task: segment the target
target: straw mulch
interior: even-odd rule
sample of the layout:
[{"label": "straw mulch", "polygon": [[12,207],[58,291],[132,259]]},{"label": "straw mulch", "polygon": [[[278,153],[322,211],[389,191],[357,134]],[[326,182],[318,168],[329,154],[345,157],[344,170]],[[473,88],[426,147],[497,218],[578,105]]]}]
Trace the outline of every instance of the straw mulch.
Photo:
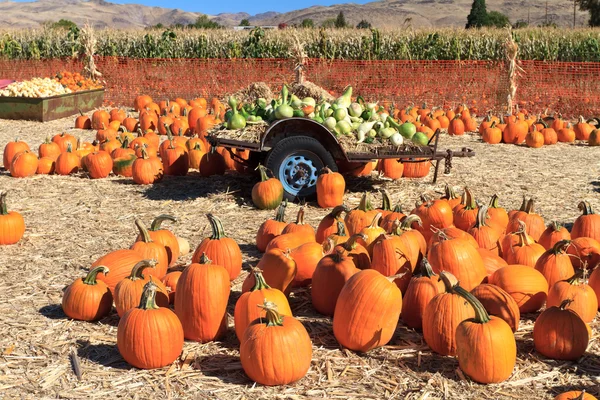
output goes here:
[{"label": "straw mulch", "polygon": [[253,143],[258,143],[260,140],[263,133],[265,133],[268,127],[267,122],[263,123],[248,125],[243,129],[233,130],[226,129],[223,124],[208,132],[209,136],[213,136],[217,138],[243,141]]},{"label": "straw mulch", "polygon": [[[1,172],[0,189],[9,190],[9,208],[23,213],[28,228],[20,244],[0,247],[0,399],[39,399],[54,398],[272,399],[331,398],[348,399],[550,399],[563,390],[577,388],[599,396],[600,357],[599,322],[592,323],[594,334],[586,355],[577,362],[550,361],[533,351],[532,328],[535,315],[526,315],[517,335],[519,357],[512,377],[502,384],[483,386],[464,378],[455,359],[432,354],[419,334],[400,324],[389,346],[362,355],[340,348],[332,334],[331,320],[318,315],[312,308],[308,289],[297,290],[290,298],[295,315],[304,323],[313,341],[313,361],[307,376],[293,385],[269,388],[256,385],[245,376],[238,358],[238,343],[231,326],[223,341],[204,344],[186,342],[180,361],[162,370],[143,371],[128,367],[115,347],[118,319],[115,312],[97,324],[67,320],[60,308],[63,287],[83,275],[93,261],[109,251],[129,247],[136,236],[133,221],[136,216],[147,222],[163,212],[177,216],[180,222],[172,227],[175,233],[190,240],[192,249],[210,232],[204,213],[211,212],[222,218],[227,234],[239,242],[244,255],[244,273],[233,282],[229,310],[231,314],[247,271],[260,257],[253,244],[257,227],[274,212],[256,210],[251,206],[250,191],[255,180],[235,174],[202,179],[196,172],[186,177],[166,177],[162,183],[148,187],[136,186],[126,179],[89,180],[83,174],[71,177],[41,176],[18,180]],[[469,186],[479,199],[486,200],[497,192],[504,207],[517,208],[523,194],[536,198],[539,212],[547,219],[570,223],[579,213],[576,206],[580,199],[587,199],[600,210],[600,167],[597,149],[575,145],[559,145],[535,149],[509,145],[486,146],[473,136],[454,138],[443,135],[440,146],[458,149],[468,146],[478,152],[475,158],[455,159],[453,173],[432,186],[431,179],[391,181],[374,177],[347,181],[347,205],[357,206],[361,191],[388,188],[394,203],[398,202],[409,212],[421,192],[440,193],[445,182],[458,187]],[[73,118],[46,123],[0,121],[0,148],[16,137],[27,140],[35,151],[47,134],[55,134],[72,126]],[[306,220],[314,226],[328,212],[309,205]],[[298,207],[290,204],[287,219],[292,220]],[[74,360],[80,364],[81,380],[74,374]],[[190,262],[189,254],[180,260],[183,264]],[[92,138],[88,131],[81,136]]]},{"label": "straw mulch", "polygon": [[328,91],[321,87],[309,81],[305,81],[302,83],[296,83],[291,86],[290,89],[291,92],[301,99],[306,97],[310,97],[314,98],[317,102],[321,100],[330,101],[334,101],[335,97],[331,95]]},{"label": "straw mulch", "polygon": [[275,97],[270,87],[266,83],[262,82],[257,82],[251,84],[247,87],[233,94],[233,97],[240,102],[249,103],[253,103],[256,99],[260,98],[264,98],[268,103]]}]

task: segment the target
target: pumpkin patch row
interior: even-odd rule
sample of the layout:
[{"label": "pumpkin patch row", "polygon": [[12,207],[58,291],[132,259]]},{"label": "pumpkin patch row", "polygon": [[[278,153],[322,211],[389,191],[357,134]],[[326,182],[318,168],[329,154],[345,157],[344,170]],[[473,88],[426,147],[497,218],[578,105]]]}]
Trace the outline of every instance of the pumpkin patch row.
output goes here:
[{"label": "pumpkin patch row", "polygon": [[[374,209],[367,192],[354,210],[339,204],[314,227],[305,222],[306,207],[300,207],[294,222],[285,223],[286,201],[279,204],[275,217],[264,222],[257,230],[256,246],[264,254],[244,282],[234,313],[235,332],[240,342],[240,360],[248,378],[265,385],[288,384],[302,378],[309,369],[312,352],[311,339],[301,322],[295,318],[287,297],[299,287],[309,287],[314,310],[332,318],[332,332],[341,347],[364,353],[389,343],[399,322],[422,332],[425,343],[438,354],[457,357],[461,370],[473,380],[484,384],[508,380],[516,364],[517,348],[513,332],[518,330],[521,314],[543,311],[536,318],[533,334],[535,350],[549,359],[576,360],[585,353],[591,334],[588,323],[596,317],[600,292],[600,218],[586,201],[579,204],[582,215],[575,220],[571,232],[555,223],[548,224],[535,210],[533,200],[525,200],[519,210],[505,211],[495,195],[485,207],[467,187],[460,199],[450,187],[442,198],[423,197],[408,216],[398,206],[393,209],[385,192],[381,208]],[[182,269],[166,269],[177,261],[179,242],[176,236],[160,227],[161,217],[147,229],[139,219],[134,222],[140,234],[131,249],[118,250],[97,259],[87,277],[76,281],[66,290],[62,305],[68,317],[94,321],[108,314],[113,300],[120,319],[116,343],[124,359],[137,368],[160,368],[178,359],[185,339],[204,343],[221,339],[227,330],[227,309],[232,281],[241,274],[242,252],[235,240],[227,236],[219,217],[207,215],[212,233],[196,247],[191,264]],[[75,301],[70,293],[78,290],[80,296],[95,293],[93,302]],[[89,308],[79,315],[69,308],[84,305]],[[153,338],[144,344],[134,342],[141,335]]]}]

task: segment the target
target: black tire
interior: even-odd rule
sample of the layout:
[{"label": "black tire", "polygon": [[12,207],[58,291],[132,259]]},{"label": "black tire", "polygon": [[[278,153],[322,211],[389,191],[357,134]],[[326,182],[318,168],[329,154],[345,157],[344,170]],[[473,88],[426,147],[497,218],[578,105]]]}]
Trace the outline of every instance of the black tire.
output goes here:
[{"label": "black tire", "polygon": [[[311,137],[303,136],[292,136],[284,139],[277,143],[269,153],[266,159],[266,165],[282,183],[284,188],[284,197],[290,201],[306,199],[311,200],[316,197],[316,177],[320,172],[323,167],[327,166],[334,171],[337,171],[337,166],[333,157],[329,151],[327,151],[319,141]],[[310,173],[310,179],[306,176]]]}]

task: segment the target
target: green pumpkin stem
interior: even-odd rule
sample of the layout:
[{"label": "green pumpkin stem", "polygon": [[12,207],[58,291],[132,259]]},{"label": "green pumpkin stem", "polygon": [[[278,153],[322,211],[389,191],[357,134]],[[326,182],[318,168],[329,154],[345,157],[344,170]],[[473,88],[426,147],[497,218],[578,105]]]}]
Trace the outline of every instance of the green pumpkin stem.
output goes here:
[{"label": "green pumpkin stem", "polygon": [[72,153],[72,151],[73,151],[71,142],[68,142],[67,144],[67,148],[66,152],[68,153]]},{"label": "green pumpkin stem", "polygon": [[454,293],[454,288],[458,283],[458,282],[455,276],[449,272],[445,271],[441,271],[439,275],[439,279],[443,282],[445,288],[445,292],[450,293]]},{"label": "green pumpkin stem", "polygon": [[179,222],[177,218],[173,216],[165,214],[161,214],[154,219],[151,224],[150,231],[157,231],[161,229],[161,226],[162,222],[166,221],[175,222],[173,223]]},{"label": "green pumpkin stem", "polygon": [[263,305],[256,305],[266,311],[267,327],[278,326],[283,326],[283,317],[278,313],[276,303],[270,302],[265,298]]},{"label": "green pumpkin stem", "polygon": [[371,223],[367,228],[368,229],[374,229],[378,227],[379,227],[379,222],[382,216],[382,213],[377,213],[375,217],[373,219]]},{"label": "green pumpkin stem", "polygon": [[558,306],[561,310],[565,310],[566,307],[574,301],[572,298],[570,298],[562,301],[560,305]]},{"label": "green pumpkin stem", "polygon": [[97,274],[101,272],[105,275],[109,274],[109,270],[107,267],[103,266],[98,266],[89,271],[85,278],[83,278],[83,283],[87,285],[96,285],[97,283]]},{"label": "green pumpkin stem", "polygon": [[432,277],[437,276],[437,275],[433,270],[431,265],[427,259],[424,256],[421,262],[421,266],[419,274],[420,276],[425,277],[431,278]]},{"label": "green pumpkin stem", "polygon": [[361,233],[360,233],[350,236],[350,238],[344,243],[340,245],[347,251],[351,251],[355,249],[358,243],[358,239],[366,240],[368,239],[366,235]]},{"label": "green pumpkin stem", "polygon": [[527,205],[525,211],[525,212],[529,214],[534,214],[535,212],[534,205],[534,201],[531,197],[527,203]]},{"label": "green pumpkin stem", "polygon": [[156,291],[158,287],[153,281],[151,277],[149,282],[145,284],[140,301],[138,308],[144,310],[159,309],[155,301]]},{"label": "green pumpkin stem", "polygon": [[488,217],[488,207],[484,205],[482,205],[479,209],[477,215],[476,221],[474,227],[477,228],[481,228],[485,226],[487,226],[486,220]]},{"label": "green pumpkin stem", "polygon": [[558,255],[558,254],[566,252],[566,249],[571,245],[571,241],[569,240],[562,240],[555,243],[551,250],[554,255]]},{"label": "green pumpkin stem", "polygon": [[422,226],[422,221],[420,217],[414,214],[413,214],[406,216],[403,220],[400,226],[400,229],[404,231],[408,231],[412,230],[412,224],[416,222],[418,226]]},{"label": "green pumpkin stem", "polygon": [[518,211],[526,211],[527,205],[527,200],[525,194],[523,197],[522,203]]},{"label": "green pumpkin stem", "polygon": [[345,227],[344,221],[338,219],[336,223],[337,225],[337,231],[336,235],[339,236],[347,236],[346,232]]},{"label": "green pumpkin stem", "polygon": [[267,168],[261,164],[260,163],[256,169],[259,170],[261,178],[261,182],[264,182],[268,180],[269,178],[267,174]]},{"label": "green pumpkin stem", "polygon": [[224,231],[224,229],[222,223],[219,218],[210,213],[206,215],[211,225],[212,230],[212,234],[210,238],[213,240],[219,240],[222,238],[228,237],[227,236]]},{"label": "green pumpkin stem", "polygon": [[566,280],[569,284],[573,285],[577,283],[577,282],[580,278],[584,277],[584,273],[588,272],[587,271],[587,269],[580,269],[575,272],[574,275]]},{"label": "green pumpkin stem", "polygon": [[274,220],[278,222],[285,222],[285,212],[287,205],[287,199],[284,199],[282,203],[280,203],[279,207],[278,207],[276,215]]},{"label": "green pumpkin stem", "polygon": [[402,208],[400,204],[396,204],[396,205],[392,211],[394,213],[403,213],[403,212]]},{"label": "green pumpkin stem", "polygon": [[490,321],[490,317],[485,308],[477,298],[458,284],[453,287],[453,291],[457,294],[465,299],[473,308],[475,312],[475,318],[471,320],[472,322],[482,324],[486,323]]},{"label": "green pumpkin stem", "polygon": [[340,215],[344,212],[346,212],[346,214],[349,210],[347,206],[342,204],[342,205],[335,206],[332,210],[327,216],[335,220],[339,219]]},{"label": "green pumpkin stem", "polygon": [[135,224],[138,229],[139,232],[143,242],[146,243],[150,243],[153,241],[152,240],[149,233],[147,228],[139,218],[135,218]]},{"label": "green pumpkin stem", "polygon": [[561,223],[557,221],[550,221],[552,222],[548,225],[552,228],[552,230],[557,232],[561,230],[563,227]]},{"label": "green pumpkin stem", "polygon": [[466,210],[472,210],[477,209],[477,205],[474,197],[472,194],[471,190],[465,187],[465,191],[463,196],[463,200],[462,204],[466,207],[463,208]]},{"label": "green pumpkin stem", "polygon": [[369,200],[368,192],[365,192],[362,197],[358,207],[356,208],[359,210],[366,212],[373,210],[370,199]]},{"label": "green pumpkin stem", "polygon": [[148,153],[147,152],[145,148],[146,147],[142,147],[141,152],[142,157],[141,158],[145,160],[149,159]]},{"label": "green pumpkin stem", "polygon": [[212,264],[212,260],[210,260],[206,254],[206,253],[203,252],[199,260],[199,264],[205,265],[210,264]]},{"label": "green pumpkin stem", "polygon": [[590,215],[594,214],[594,212],[591,205],[588,201],[582,201],[578,204],[578,208],[583,214],[581,215]]},{"label": "green pumpkin stem", "polygon": [[0,215],[7,215],[8,213],[6,201],[7,191],[2,191],[4,192],[0,192]]},{"label": "green pumpkin stem", "polygon": [[526,225],[524,221],[519,220],[519,229],[515,234],[519,235],[520,241],[520,242],[519,246],[522,247],[531,245],[533,243],[532,240],[526,232]]},{"label": "green pumpkin stem", "polygon": [[497,194],[494,194],[491,198],[489,205],[489,208],[500,208],[499,203],[499,198]]},{"label": "green pumpkin stem", "polygon": [[445,186],[445,194],[443,198],[449,200],[455,199],[459,197],[456,193],[453,187],[447,184]]},{"label": "green pumpkin stem", "polygon": [[269,289],[271,288],[266,282],[263,275],[261,269],[256,267],[252,269],[252,272],[255,278],[255,284],[250,291],[254,291],[258,290]]},{"label": "green pumpkin stem", "polygon": [[386,189],[382,189],[381,191],[382,195],[382,205],[381,210],[384,211],[391,211],[391,201],[389,193]]},{"label": "green pumpkin stem", "polygon": [[144,279],[143,270],[146,268],[153,268],[157,265],[157,261],[155,260],[142,260],[134,265],[128,278],[133,281],[137,280],[138,279]]}]

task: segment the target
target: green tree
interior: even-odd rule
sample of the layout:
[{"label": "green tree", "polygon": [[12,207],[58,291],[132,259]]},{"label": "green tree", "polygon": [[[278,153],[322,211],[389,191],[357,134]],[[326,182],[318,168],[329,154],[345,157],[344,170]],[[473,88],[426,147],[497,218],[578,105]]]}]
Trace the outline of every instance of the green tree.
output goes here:
[{"label": "green tree", "polygon": [[217,29],[222,27],[217,23],[209,19],[207,15],[200,15],[193,24],[189,24],[188,27],[192,28],[201,29]]},{"label": "green tree", "polygon": [[368,29],[372,28],[372,27],[371,23],[363,19],[357,24],[356,28],[359,29]]},{"label": "green tree", "polygon": [[325,28],[334,28],[336,25],[336,19],[334,18],[328,18],[330,19],[325,19],[321,24],[322,27]]},{"label": "green tree", "polygon": [[301,23],[301,27],[304,28],[313,28],[314,26],[314,22],[312,19],[308,18],[304,19],[303,20]]},{"label": "green tree", "polygon": [[489,26],[501,28],[512,25],[511,24],[509,18],[505,15],[499,12],[495,11],[490,11],[492,12],[487,13],[487,26]]},{"label": "green tree", "polygon": [[242,19],[239,25],[240,26],[250,26],[250,23],[248,19]]},{"label": "green tree", "polygon": [[485,0],[473,0],[472,7],[470,13],[467,18],[466,28],[482,27],[487,25],[488,16],[486,8]]},{"label": "green tree", "polygon": [[528,27],[530,25],[524,20],[517,20],[513,25],[513,29],[519,29]]},{"label": "green tree", "polygon": [[335,27],[338,28],[344,28],[348,26],[347,21],[346,23],[345,17],[342,11],[340,11],[340,12],[335,20]]},{"label": "green tree", "polygon": [[588,24],[593,27],[600,26],[600,0],[577,0],[579,7],[581,11],[590,11],[590,18]]},{"label": "green tree", "polygon": [[77,25],[72,21],[64,19],[60,19],[59,21],[51,23],[49,26],[52,29],[64,29],[68,30],[73,28],[77,28]]}]

